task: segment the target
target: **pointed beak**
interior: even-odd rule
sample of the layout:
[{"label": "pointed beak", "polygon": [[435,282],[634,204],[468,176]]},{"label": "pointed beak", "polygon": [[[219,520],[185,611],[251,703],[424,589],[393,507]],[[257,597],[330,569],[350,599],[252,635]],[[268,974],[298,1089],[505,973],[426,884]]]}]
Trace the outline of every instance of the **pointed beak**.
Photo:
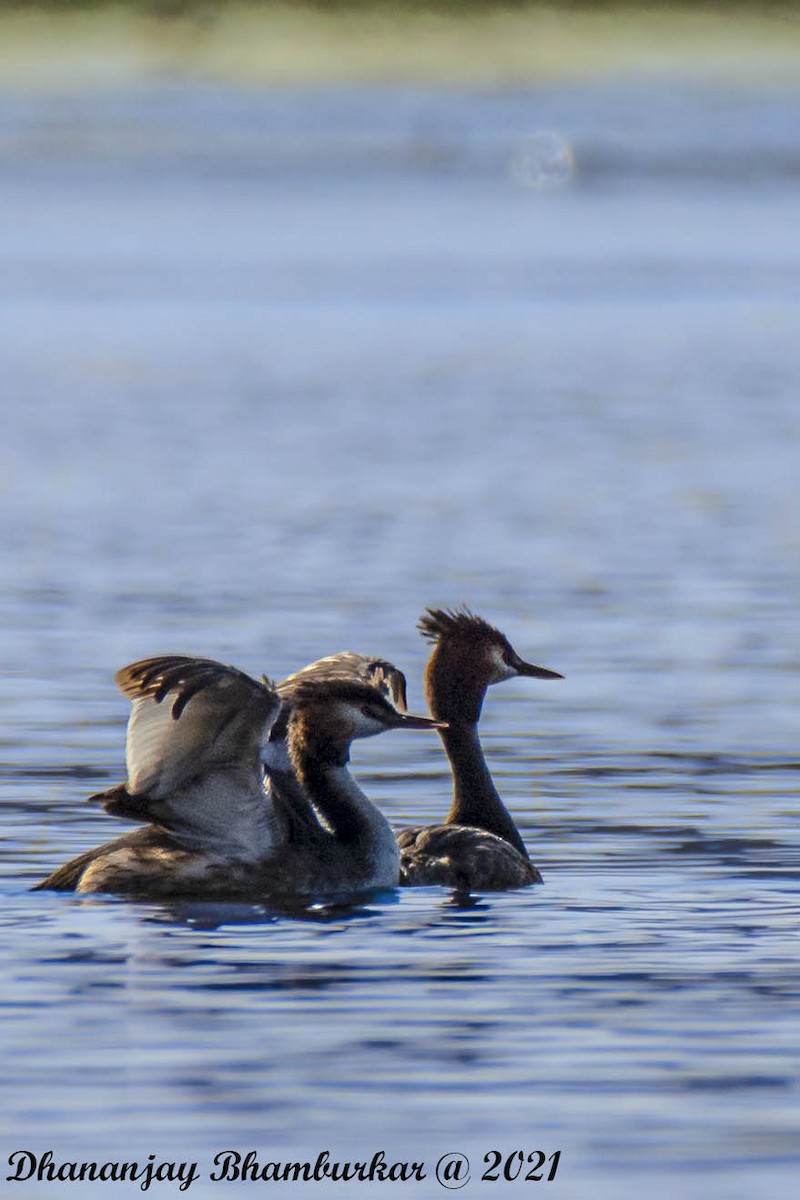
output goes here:
[{"label": "pointed beak", "polygon": [[448,728],[448,723],[419,715],[397,712],[394,727],[414,729],[444,729]]},{"label": "pointed beak", "polygon": [[519,675],[544,679],[562,679],[565,677],[557,672],[528,663],[518,657],[512,664]]}]

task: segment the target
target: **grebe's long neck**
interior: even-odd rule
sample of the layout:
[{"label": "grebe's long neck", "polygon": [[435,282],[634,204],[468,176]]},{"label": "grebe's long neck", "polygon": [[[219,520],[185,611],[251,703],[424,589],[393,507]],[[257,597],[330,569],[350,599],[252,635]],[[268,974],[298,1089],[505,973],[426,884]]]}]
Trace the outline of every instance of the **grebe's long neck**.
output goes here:
[{"label": "grebe's long neck", "polygon": [[382,828],[385,819],[359,788],[345,765],[326,763],[309,756],[300,758],[297,767],[297,777],[312,802],[339,841],[345,844],[357,846],[370,838],[374,830]]},{"label": "grebe's long neck", "polygon": [[303,727],[298,723],[289,729],[289,753],[298,780],[313,805],[337,841],[353,853],[371,860],[375,865],[379,875],[384,876],[390,885],[396,884],[399,873],[399,853],[392,828],[384,816],[359,788],[347,768],[348,754],[338,746],[335,750],[328,744],[305,741]]},{"label": "grebe's long neck", "polygon": [[502,837],[527,858],[527,852],[521,837],[495,786],[484,756],[476,724],[451,722],[448,728],[438,731],[451,765],[454,782],[453,800],[445,823],[475,826]]},{"label": "grebe's long neck", "polygon": [[478,723],[488,685],[475,673],[473,653],[469,646],[439,642],[431,655],[425,671],[425,692],[430,711],[436,719],[448,722],[448,727],[438,731],[451,765],[454,782],[453,802],[446,819],[447,824],[471,825],[494,833],[503,838],[527,858],[527,853],[517,828],[499,796],[484,756],[478,733]]}]

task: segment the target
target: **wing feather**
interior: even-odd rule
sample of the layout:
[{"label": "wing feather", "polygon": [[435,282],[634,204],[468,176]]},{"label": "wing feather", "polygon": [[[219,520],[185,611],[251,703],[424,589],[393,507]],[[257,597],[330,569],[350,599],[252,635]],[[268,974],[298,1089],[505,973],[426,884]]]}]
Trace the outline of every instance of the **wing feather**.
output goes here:
[{"label": "wing feather", "polygon": [[115,677],[117,685],[133,704],[128,726],[126,746],[129,791],[160,799],[168,796],[190,780],[229,763],[252,763],[256,769],[262,746],[277,715],[280,702],[270,681],[257,681],[235,668],[205,659],[182,656],[162,656],[133,663],[119,671]]}]

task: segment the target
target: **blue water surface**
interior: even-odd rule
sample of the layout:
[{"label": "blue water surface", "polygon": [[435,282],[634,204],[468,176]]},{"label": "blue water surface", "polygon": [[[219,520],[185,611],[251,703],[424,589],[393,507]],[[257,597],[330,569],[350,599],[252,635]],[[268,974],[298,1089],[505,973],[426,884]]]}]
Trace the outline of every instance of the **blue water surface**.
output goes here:
[{"label": "blue water surface", "polygon": [[[470,1157],[465,1195],[692,1199],[795,1196],[800,1165],[800,965],[799,961],[800,241],[797,237],[800,92],[645,80],[522,91],[239,91],[181,85],[99,94],[4,98],[0,129],[0,313],[3,409],[0,449],[2,838],[4,1177],[12,1151],[53,1152],[55,1161],[197,1161],[191,1196],[256,1195],[271,1184],[212,1180],[214,1155],[229,1149],[267,1161],[371,1160],[424,1163],[424,1183],[282,1184],[287,1195],[443,1195],[434,1166],[445,1153]],[[194,652],[277,677],[343,647],[392,657],[409,675],[411,707],[421,708],[425,646],[414,627],[423,606],[465,603],[502,627],[522,656],[565,673],[563,684],[516,680],[491,691],[481,727],[496,779],[546,880],[540,889],[459,899],[428,887],[290,914],[247,905],[154,904],[28,892],[53,867],[124,829],[84,799],[123,777],[126,704],[111,682],[119,665],[154,652]],[[448,766],[434,735],[395,733],[355,747],[354,768],[365,789],[396,823],[440,820],[449,802]],[[136,1183],[6,1183],[18,1197],[138,1195]],[[503,1179],[509,1154],[561,1153],[554,1182]],[[500,1180],[481,1180],[490,1152],[501,1153]]]}]

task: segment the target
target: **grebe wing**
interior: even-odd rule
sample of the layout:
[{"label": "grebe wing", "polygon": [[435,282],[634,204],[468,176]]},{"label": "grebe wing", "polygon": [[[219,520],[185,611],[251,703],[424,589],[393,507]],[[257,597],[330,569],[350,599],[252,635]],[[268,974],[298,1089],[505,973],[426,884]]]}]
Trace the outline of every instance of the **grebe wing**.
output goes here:
[{"label": "grebe wing", "polygon": [[280,702],[272,685],[266,680],[259,682],[238,669],[205,659],[173,655],[140,660],[116,672],[115,683],[134,704],[127,729],[126,754],[129,792],[157,800],[170,795],[191,780],[230,764],[252,765],[260,770],[260,750],[279,711]]},{"label": "grebe wing", "polygon": [[461,890],[505,890],[543,882],[537,869],[529,860],[501,837],[476,827],[444,824],[437,826],[412,827],[400,830],[396,835],[401,859],[400,886],[440,885]]}]

